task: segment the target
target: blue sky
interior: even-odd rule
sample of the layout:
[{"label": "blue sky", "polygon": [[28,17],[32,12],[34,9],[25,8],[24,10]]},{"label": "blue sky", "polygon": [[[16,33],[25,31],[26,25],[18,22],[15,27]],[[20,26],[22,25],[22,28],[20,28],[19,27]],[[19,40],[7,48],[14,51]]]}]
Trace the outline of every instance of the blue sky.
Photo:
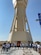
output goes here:
[{"label": "blue sky", "polygon": [[[0,0],[0,41],[3,40],[7,40],[8,38],[9,33],[11,28],[13,19],[14,17],[14,12],[15,14],[12,2],[12,0]],[[29,24],[31,33],[33,40],[34,41],[41,41],[41,28],[39,24],[40,23],[35,21],[38,17],[38,13],[41,13],[41,0],[28,0],[28,4],[26,10],[26,15],[28,19]]]}]

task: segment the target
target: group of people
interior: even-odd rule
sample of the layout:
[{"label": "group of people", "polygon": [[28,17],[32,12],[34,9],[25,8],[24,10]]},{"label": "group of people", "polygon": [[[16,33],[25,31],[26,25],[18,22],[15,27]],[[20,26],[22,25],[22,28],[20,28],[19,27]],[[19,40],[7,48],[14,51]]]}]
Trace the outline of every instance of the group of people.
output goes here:
[{"label": "group of people", "polygon": [[6,51],[4,50],[8,51],[9,48],[10,50],[11,44],[9,42],[7,43],[3,43],[2,46],[2,50]]},{"label": "group of people", "polygon": [[41,48],[41,45],[35,44],[31,44],[33,43],[27,44],[28,43],[25,44],[21,43],[15,44],[17,43],[11,43],[7,42],[9,43],[3,43],[2,45],[2,49],[8,51],[8,49],[10,49],[12,47],[25,47],[29,48],[27,47],[32,48],[36,48],[36,52],[37,50],[37,49]]}]

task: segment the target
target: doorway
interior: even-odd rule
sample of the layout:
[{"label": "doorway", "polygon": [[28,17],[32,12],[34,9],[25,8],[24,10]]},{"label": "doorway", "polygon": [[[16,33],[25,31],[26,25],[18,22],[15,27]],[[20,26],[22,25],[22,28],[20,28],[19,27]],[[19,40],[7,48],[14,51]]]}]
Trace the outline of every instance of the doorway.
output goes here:
[{"label": "doorway", "polygon": [[17,47],[20,47],[21,41],[17,41]]}]

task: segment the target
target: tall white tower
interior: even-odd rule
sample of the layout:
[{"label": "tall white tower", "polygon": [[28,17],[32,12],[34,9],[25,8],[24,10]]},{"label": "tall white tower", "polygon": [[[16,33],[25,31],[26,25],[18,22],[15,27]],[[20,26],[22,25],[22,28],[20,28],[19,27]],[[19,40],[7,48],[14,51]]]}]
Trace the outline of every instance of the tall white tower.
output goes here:
[{"label": "tall white tower", "polygon": [[[13,4],[15,9],[15,15],[12,25],[9,35],[9,37],[8,41],[13,42],[17,41],[15,42],[19,41],[24,42],[32,41],[32,39],[29,26],[28,21],[26,17],[26,8],[28,0],[13,0]],[[27,22],[28,29],[26,32],[26,24]],[[14,3],[14,1],[15,1],[15,2]]]}]

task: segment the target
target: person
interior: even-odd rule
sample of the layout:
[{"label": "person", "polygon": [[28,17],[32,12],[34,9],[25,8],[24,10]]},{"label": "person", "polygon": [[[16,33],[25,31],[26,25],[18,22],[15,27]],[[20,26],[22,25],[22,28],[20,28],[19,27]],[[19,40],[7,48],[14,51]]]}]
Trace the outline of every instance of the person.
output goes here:
[{"label": "person", "polygon": [[38,44],[37,44],[37,49],[38,53],[40,49],[40,45]]},{"label": "person", "polygon": [[5,50],[6,44],[7,43],[3,43],[2,45],[2,49]]},{"label": "person", "polygon": [[36,45],[36,52],[37,50],[37,43]]},{"label": "person", "polygon": [[24,48],[24,43],[22,43],[22,47]]},{"label": "person", "polygon": [[10,46],[11,47],[9,42],[7,43],[6,44],[6,50],[7,52],[9,48],[10,50]]},{"label": "person", "polygon": [[11,43],[11,47],[14,47],[14,43]]},{"label": "person", "polygon": [[6,43],[3,43],[2,45],[1,54],[3,50],[4,51],[5,51],[6,45]]},{"label": "person", "polygon": [[24,46],[28,48],[28,44],[26,42]]},{"label": "person", "polygon": [[20,47],[21,42],[19,40],[17,43],[17,47]]}]

